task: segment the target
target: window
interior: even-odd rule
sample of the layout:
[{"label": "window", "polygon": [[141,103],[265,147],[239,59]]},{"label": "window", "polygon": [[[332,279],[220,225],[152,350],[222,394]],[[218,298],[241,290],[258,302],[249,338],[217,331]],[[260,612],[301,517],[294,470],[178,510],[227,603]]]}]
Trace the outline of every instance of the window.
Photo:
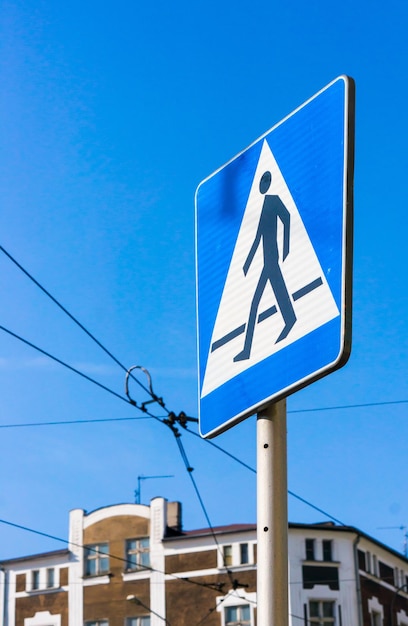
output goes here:
[{"label": "window", "polygon": [[225,567],[231,566],[232,564],[232,545],[224,545],[223,548],[223,563]]},{"label": "window", "polygon": [[104,620],[89,621],[85,622],[85,626],[109,626],[109,624],[108,620],[102,619]]},{"label": "window", "polygon": [[302,569],[303,589],[312,589],[316,585],[327,585],[332,590],[339,590],[339,571],[338,567],[321,565],[318,561],[316,565],[303,565]]},{"label": "window", "polygon": [[129,570],[135,570],[147,568],[150,566],[150,559],[149,546],[150,544],[148,536],[143,538],[130,539],[126,541],[126,568]]},{"label": "window", "polygon": [[323,561],[329,562],[332,561],[332,541],[330,540],[323,540],[322,544],[323,548]]},{"label": "window", "polygon": [[106,574],[109,570],[108,543],[103,543],[99,544],[94,544],[85,547],[85,553],[84,557],[85,561],[85,575],[90,576],[96,576]]},{"label": "window", "polygon": [[358,549],[357,553],[358,561],[358,565],[359,569],[364,571],[368,571],[367,566],[366,552],[363,551]]},{"label": "window", "polygon": [[233,606],[225,608],[225,626],[251,626],[250,613],[250,609],[249,605],[241,605],[239,606]]},{"label": "window", "polygon": [[371,553],[368,551],[367,550],[366,557],[366,570],[368,573],[372,573],[372,566]]},{"label": "window", "polygon": [[392,585],[394,584],[394,572],[393,568],[387,565],[381,561],[378,561],[379,569],[379,577],[386,582]]},{"label": "window", "polygon": [[240,545],[240,564],[245,564],[249,563],[249,554],[248,543],[243,543],[241,544]]},{"label": "window", "polygon": [[53,588],[55,585],[55,572],[54,568],[50,568],[46,570],[46,587],[49,588]]},{"label": "window", "polygon": [[334,601],[312,601],[312,599],[309,603],[309,620],[310,626],[327,626],[329,625],[334,626],[335,622],[334,612],[334,608],[335,604]]},{"label": "window", "polygon": [[378,561],[376,555],[372,555],[372,573],[373,575],[378,577]]},{"label": "window", "polygon": [[310,561],[314,561],[315,559],[315,540],[313,539],[307,539],[305,540],[306,554],[306,560]]},{"label": "window", "polygon": [[32,571],[31,580],[31,589],[34,590],[38,590],[40,587],[40,571],[38,570],[34,570]]},{"label": "window", "polygon": [[246,566],[254,562],[254,546],[252,542],[246,542],[240,543],[236,542],[232,544],[226,544],[222,546],[222,549],[217,551],[217,560],[219,568],[226,568]]},{"label": "window", "polygon": [[150,626],[150,616],[146,616],[132,617],[126,618],[126,622],[125,626]]}]

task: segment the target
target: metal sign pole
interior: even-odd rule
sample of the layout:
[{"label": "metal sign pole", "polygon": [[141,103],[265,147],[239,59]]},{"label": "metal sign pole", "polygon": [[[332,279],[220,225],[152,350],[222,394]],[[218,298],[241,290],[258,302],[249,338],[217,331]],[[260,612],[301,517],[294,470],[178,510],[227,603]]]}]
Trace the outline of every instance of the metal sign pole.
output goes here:
[{"label": "metal sign pole", "polygon": [[286,400],[281,400],[258,413],[257,420],[257,622],[258,626],[288,626],[288,523],[287,500],[287,451],[286,428]]}]

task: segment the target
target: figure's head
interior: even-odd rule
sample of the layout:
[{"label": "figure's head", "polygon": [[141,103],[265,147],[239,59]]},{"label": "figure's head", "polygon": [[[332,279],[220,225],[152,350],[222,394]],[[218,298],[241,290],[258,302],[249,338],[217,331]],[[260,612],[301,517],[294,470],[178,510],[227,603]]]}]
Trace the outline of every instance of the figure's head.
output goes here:
[{"label": "figure's head", "polygon": [[268,190],[271,184],[272,179],[272,175],[270,171],[266,171],[262,176],[260,180],[259,187],[260,192],[261,194],[265,194]]}]

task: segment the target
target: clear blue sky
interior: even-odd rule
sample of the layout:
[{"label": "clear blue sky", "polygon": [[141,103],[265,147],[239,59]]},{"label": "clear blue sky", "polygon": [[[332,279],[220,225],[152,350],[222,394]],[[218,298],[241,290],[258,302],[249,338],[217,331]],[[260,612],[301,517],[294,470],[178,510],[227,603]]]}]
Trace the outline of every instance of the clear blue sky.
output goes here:
[{"label": "clear blue sky", "polygon": [[[25,0],[3,0],[0,10],[0,243],[126,366],[141,364],[151,372],[155,389],[171,410],[197,416],[194,241],[194,193],[198,183],[340,74],[348,74],[357,81],[353,351],[348,366],[288,399],[289,489],[348,524],[357,526],[395,548],[402,548],[403,532],[394,527],[408,525],[407,403],[333,410],[326,407],[408,400],[407,195],[407,4],[399,0],[386,3],[305,1],[278,2],[165,2]],[[142,502],[156,495],[183,501],[185,528],[207,525],[170,431],[152,419],[94,424],[0,429],[0,518],[66,538],[68,510],[79,507],[88,510],[118,502],[132,502],[138,475],[175,475],[142,483]],[[54,421],[137,417],[139,412],[0,331],[0,425]],[[0,258],[0,324],[123,395],[124,373],[1,253]],[[183,441],[212,524],[255,521],[255,476],[198,438],[184,434]],[[0,559],[60,547],[53,541],[0,525]],[[255,468],[255,419],[251,418],[214,441]],[[289,496],[289,518],[297,522],[323,521],[323,515]],[[298,414],[301,409],[328,409]]]}]

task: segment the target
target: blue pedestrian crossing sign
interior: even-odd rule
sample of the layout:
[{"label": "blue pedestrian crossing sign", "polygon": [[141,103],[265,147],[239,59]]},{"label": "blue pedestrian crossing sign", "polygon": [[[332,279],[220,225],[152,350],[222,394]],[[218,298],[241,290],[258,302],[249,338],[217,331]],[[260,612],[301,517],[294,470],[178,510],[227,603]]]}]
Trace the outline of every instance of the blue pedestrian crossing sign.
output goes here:
[{"label": "blue pedestrian crossing sign", "polygon": [[344,365],[350,353],[351,328],[352,189],[354,129],[354,82],[349,77],[340,76],[199,185],[196,194],[196,254],[199,378],[199,423],[202,436],[212,437],[259,410]]}]

